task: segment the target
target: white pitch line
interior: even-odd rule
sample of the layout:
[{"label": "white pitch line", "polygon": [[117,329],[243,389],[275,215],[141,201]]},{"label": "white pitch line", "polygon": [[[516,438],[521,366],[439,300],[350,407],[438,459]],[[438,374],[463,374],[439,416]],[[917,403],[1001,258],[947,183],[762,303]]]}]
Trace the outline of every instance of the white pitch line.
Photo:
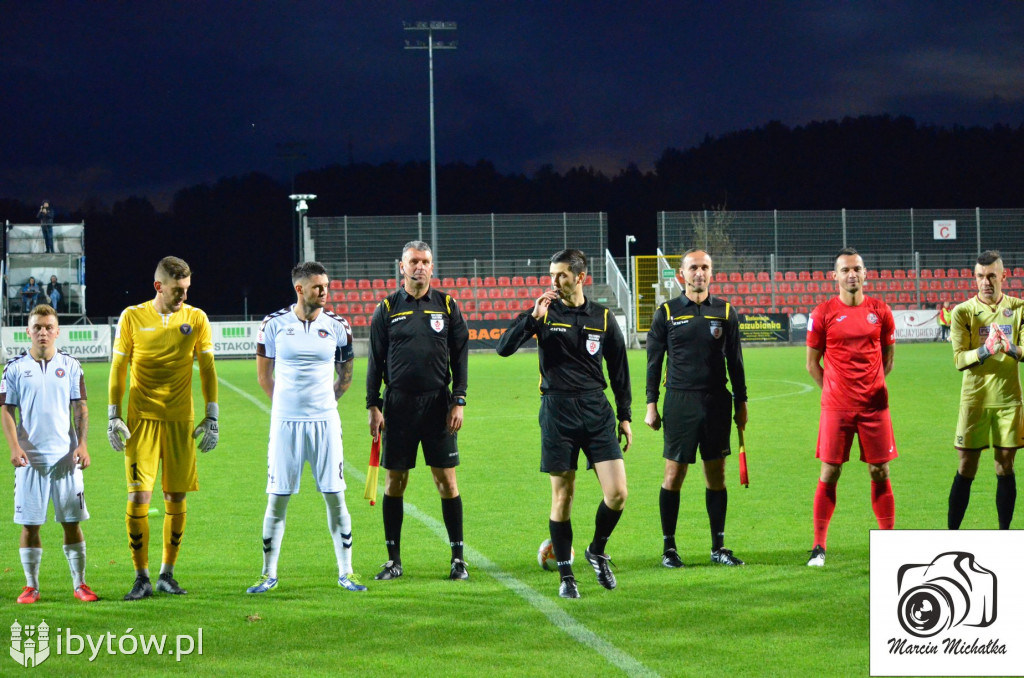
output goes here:
[{"label": "white pitch line", "polygon": [[[505,572],[480,552],[470,546],[464,546],[467,557],[494,579],[520,597],[544,615],[557,628],[581,644],[595,651],[628,675],[656,678],[660,675],[644,665],[636,659],[599,636],[567,613],[552,601],[513,576]],[[421,511],[415,504],[405,501],[403,505],[406,513],[420,522],[442,541],[448,542],[447,530],[441,522]],[[219,382],[250,402],[263,412],[270,414],[270,408],[265,402],[218,376]],[[354,475],[359,482],[365,483],[367,477],[358,470],[346,465],[346,472]]]},{"label": "white pitch line", "polygon": [[801,390],[792,392],[748,399],[749,402],[768,400],[798,395],[802,395],[813,390],[814,387],[805,383],[783,380],[763,379],[761,380],[755,379],[750,381],[760,381],[789,384],[800,387]]}]

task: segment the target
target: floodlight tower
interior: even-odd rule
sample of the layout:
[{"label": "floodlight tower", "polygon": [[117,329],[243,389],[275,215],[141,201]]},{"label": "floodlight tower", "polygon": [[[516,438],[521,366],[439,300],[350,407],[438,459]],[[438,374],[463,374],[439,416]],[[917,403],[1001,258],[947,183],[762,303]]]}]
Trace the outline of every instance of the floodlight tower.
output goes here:
[{"label": "floodlight tower", "polygon": [[[405,39],[404,49],[409,50],[426,49],[428,53],[430,143],[431,242],[434,257],[436,261],[439,244],[437,232],[436,162],[435,143],[433,65],[433,50],[455,50],[458,43],[454,33],[457,29],[457,22],[445,21],[420,21],[418,22],[403,22],[403,29],[408,32],[426,33],[426,41],[411,35]],[[435,31],[440,32],[442,40],[435,40],[433,35]]]},{"label": "floodlight tower", "polygon": [[298,226],[299,232],[297,243],[297,252],[294,252],[296,263],[305,259],[305,244],[306,214],[308,210],[308,202],[317,199],[316,194],[292,194],[288,197],[295,202],[295,210],[298,214],[299,222]]},{"label": "floodlight tower", "polygon": [[632,334],[633,317],[634,313],[633,306],[633,299],[634,295],[632,274],[633,268],[630,256],[630,247],[631,243],[635,243],[636,239],[634,235],[626,235],[625,240],[627,279],[627,291],[628,295],[627,302],[628,306],[627,311],[627,321],[626,325],[627,331],[627,346],[629,346]]}]

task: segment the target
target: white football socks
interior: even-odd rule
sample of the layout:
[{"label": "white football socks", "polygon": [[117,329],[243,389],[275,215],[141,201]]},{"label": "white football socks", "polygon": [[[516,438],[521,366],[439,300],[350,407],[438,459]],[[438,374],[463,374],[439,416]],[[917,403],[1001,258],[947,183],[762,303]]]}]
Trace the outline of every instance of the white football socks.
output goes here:
[{"label": "white football socks", "polygon": [[39,585],[38,577],[42,553],[42,548],[19,548],[20,556],[26,580],[26,586],[32,587],[38,589]]},{"label": "white football socks", "polygon": [[338,493],[323,493],[326,506],[328,525],[334,544],[339,572],[339,576],[346,576],[352,573],[352,547],[351,516],[347,508],[343,491]]},{"label": "white football socks", "polygon": [[263,525],[263,543],[264,561],[263,574],[273,578],[277,578],[277,569],[281,545],[285,531],[287,505],[292,495],[283,495],[269,494]]},{"label": "white football socks", "polygon": [[84,541],[74,544],[64,544],[63,549],[69,565],[75,591],[76,589],[84,583],[84,576],[86,564],[86,543]]}]

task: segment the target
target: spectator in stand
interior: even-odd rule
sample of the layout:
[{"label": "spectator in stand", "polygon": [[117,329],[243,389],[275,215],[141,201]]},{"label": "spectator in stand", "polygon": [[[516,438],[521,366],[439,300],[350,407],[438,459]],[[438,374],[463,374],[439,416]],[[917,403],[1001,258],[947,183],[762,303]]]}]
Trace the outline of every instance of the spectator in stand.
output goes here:
[{"label": "spectator in stand", "polygon": [[940,329],[940,334],[937,340],[945,341],[949,341],[950,333],[952,309],[949,308],[949,302],[944,301],[938,306],[939,312],[937,318],[937,322]]},{"label": "spectator in stand", "polygon": [[23,312],[26,314],[38,304],[38,300],[41,290],[34,277],[30,276],[27,282],[21,287],[22,305]]},{"label": "spectator in stand", "polygon": [[40,222],[46,253],[54,253],[53,236],[53,223],[54,213],[48,201],[44,199],[37,215]]},{"label": "spectator in stand", "polygon": [[62,310],[59,305],[61,300],[64,298],[62,287],[58,280],[56,275],[51,275],[50,280],[46,288],[46,294],[49,299],[49,303],[58,313]]}]

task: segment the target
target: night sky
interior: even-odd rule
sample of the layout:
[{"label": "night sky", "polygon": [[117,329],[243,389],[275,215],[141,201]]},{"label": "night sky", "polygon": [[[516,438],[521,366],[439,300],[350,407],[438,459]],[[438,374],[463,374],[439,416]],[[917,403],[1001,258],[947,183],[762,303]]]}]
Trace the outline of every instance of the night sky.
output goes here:
[{"label": "night sky", "polygon": [[[429,156],[427,54],[403,49],[402,20],[457,20],[459,49],[434,54],[438,162],[491,160],[500,171],[531,173],[548,162],[560,171],[581,164],[613,174],[631,162],[647,170],[666,147],[687,148],[705,138],[778,120],[788,125],[867,114],[906,114],[927,125],[1024,124],[1024,2],[907,0],[900,2],[494,2],[301,1],[295,2],[67,2],[4,0],[0,3],[0,139],[0,195],[35,203],[47,197],[62,211],[74,209],[89,195],[111,202],[135,194],[164,207],[178,188],[256,170],[283,179],[291,172],[336,163],[426,160]],[[291,165],[278,157],[282,142],[304,142],[308,157]]]}]

